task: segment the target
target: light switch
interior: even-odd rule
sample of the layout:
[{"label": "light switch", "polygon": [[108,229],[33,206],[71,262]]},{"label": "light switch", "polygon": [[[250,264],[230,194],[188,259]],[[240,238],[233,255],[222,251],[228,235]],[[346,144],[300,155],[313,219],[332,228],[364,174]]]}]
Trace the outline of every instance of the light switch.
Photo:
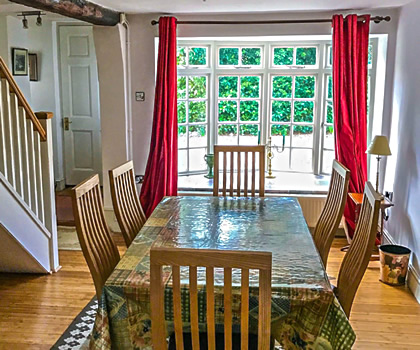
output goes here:
[{"label": "light switch", "polygon": [[143,92],[137,92],[135,93],[136,101],[145,101],[145,93]]}]

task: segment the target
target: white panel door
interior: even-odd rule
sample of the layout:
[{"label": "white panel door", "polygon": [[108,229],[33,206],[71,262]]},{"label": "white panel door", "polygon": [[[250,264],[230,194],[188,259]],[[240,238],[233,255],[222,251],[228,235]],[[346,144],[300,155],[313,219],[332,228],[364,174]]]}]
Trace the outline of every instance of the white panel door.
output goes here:
[{"label": "white panel door", "polygon": [[99,105],[99,89],[97,63],[93,38],[93,31],[91,26],[61,26],[59,30],[60,36],[61,89],[62,97],[62,111],[64,135],[64,148],[66,184],[71,185],[77,184],[89,176],[98,172],[102,177],[100,116]]}]

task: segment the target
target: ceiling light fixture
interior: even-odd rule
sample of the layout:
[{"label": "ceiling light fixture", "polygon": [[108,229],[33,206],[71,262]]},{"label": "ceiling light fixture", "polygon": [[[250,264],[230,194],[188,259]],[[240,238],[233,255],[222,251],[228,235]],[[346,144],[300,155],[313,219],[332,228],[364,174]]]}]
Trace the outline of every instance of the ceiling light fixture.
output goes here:
[{"label": "ceiling light fixture", "polygon": [[43,21],[41,16],[43,16],[47,14],[40,12],[42,11],[26,11],[28,12],[23,12],[17,15],[19,17],[23,17],[22,22],[24,30],[29,28],[28,21],[29,20],[25,17],[36,16],[37,16],[36,21],[36,25],[38,26],[42,26]]}]

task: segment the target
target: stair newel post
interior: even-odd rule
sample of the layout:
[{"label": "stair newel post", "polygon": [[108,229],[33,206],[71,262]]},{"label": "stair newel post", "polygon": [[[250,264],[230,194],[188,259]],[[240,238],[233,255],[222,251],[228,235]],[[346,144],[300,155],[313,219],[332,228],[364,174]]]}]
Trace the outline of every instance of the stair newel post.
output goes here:
[{"label": "stair newel post", "polygon": [[49,112],[38,112],[40,113],[35,113],[46,133],[46,141],[41,142],[41,163],[42,173],[43,191],[42,195],[44,204],[44,208],[45,226],[51,234],[50,245],[50,263],[52,272],[56,271],[60,268],[59,264],[58,253],[57,230],[56,208],[55,203],[55,189],[53,156],[52,131],[51,118],[53,117],[53,113]]}]

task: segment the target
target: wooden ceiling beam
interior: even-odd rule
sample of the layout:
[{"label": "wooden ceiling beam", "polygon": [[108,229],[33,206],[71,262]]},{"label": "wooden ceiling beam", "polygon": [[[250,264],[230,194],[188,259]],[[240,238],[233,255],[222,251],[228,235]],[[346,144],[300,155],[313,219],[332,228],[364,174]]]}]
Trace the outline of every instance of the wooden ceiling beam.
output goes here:
[{"label": "wooden ceiling beam", "polygon": [[111,9],[109,9],[85,0],[9,0],[12,2],[38,9],[55,13],[97,25],[110,26],[114,26],[120,22],[120,13]]}]

